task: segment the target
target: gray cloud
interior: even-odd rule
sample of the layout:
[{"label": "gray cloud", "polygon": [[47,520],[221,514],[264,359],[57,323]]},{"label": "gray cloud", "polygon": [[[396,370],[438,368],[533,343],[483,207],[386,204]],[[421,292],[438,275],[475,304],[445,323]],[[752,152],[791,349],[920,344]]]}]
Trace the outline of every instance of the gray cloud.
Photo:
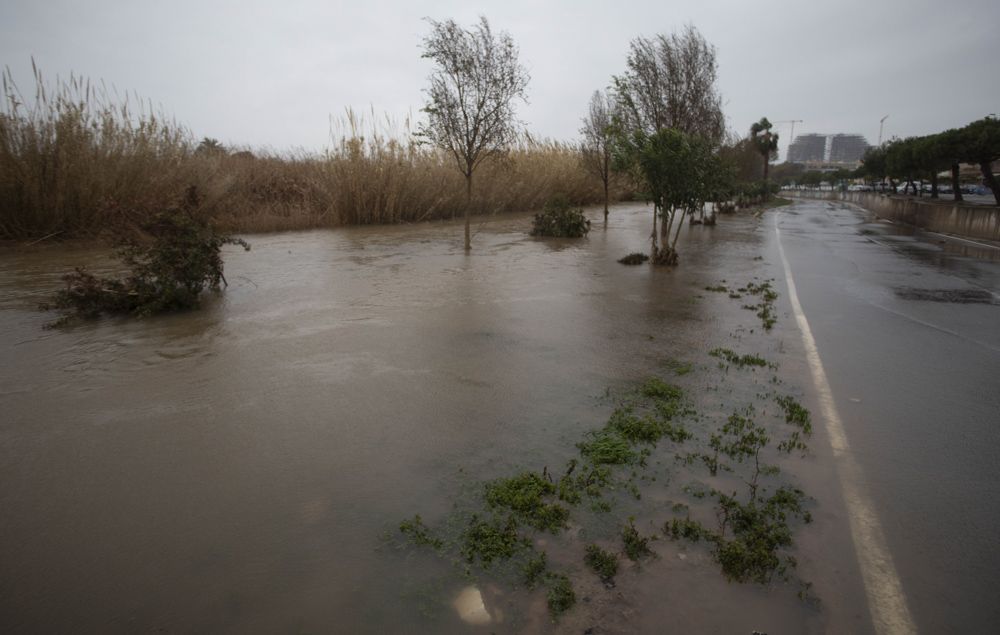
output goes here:
[{"label": "gray cloud", "polygon": [[[923,1],[811,3],[685,2],[536,2],[514,0],[470,6],[468,2],[315,2],[311,1],[171,2],[34,2],[13,0],[0,6],[0,62],[9,66],[26,93],[29,87],[31,55],[50,78],[73,72],[132,90],[160,105],[199,136],[213,136],[232,144],[318,150],[328,143],[330,114],[339,118],[348,107],[401,120],[409,114],[419,116],[428,63],[420,58],[421,37],[428,31],[424,16],[470,23],[483,13],[496,28],[509,31],[521,48],[522,61],[531,70],[530,103],[520,110],[534,135],[574,140],[591,91],[607,86],[611,75],[622,71],[630,39],[695,24],[718,50],[720,85],[730,126],[742,134],[762,115],[775,120],[802,119],[795,132],[859,132],[876,141],[879,118],[888,113],[886,137],[930,133],[1000,111],[1000,91],[993,68],[1000,57],[1000,39],[994,35],[1000,4],[987,0],[945,4]],[[785,147],[788,128],[779,126]]]}]

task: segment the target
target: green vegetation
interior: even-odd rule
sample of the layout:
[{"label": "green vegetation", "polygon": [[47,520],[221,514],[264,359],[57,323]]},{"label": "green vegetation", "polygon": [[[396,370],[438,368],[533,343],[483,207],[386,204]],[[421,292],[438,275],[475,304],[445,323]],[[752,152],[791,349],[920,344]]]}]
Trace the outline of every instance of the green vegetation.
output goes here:
[{"label": "green vegetation", "polygon": [[571,583],[567,576],[560,574],[549,574],[549,589],[547,593],[547,603],[549,610],[553,617],[557,617],[564,613],[574,606],[576,602],[576,597]]},{"label": "green vegetation", "polygon": [[[578,514],[605,513],[630,504],[625,497],[640,501],[646,493],[639,484],[658,480],[662,454],[655,453],[665,438],[678,445],[693,438],[684,423],[702,420],[688,406],[681,388],[654,376],[619,397],[603,428],[588,432],[578,444],[579,456],[570,459],[561,473],[528,471],[484,483],[480,489],[483,512],[464,516],[457,541],[443,541],[432,534],[417,517],[400,525],[412,544],[430,546],[443,554],[456,544],[464,563],[488,569],[495,563],[513,561],[514,568],[501,565],[493,575],[511,575],[530,590],[544,585],[551,615],[556,619],[575,604],[576,596],[567,573],[551,570],[546,552],[533,548],[539,532],[563,533]],[[757,400],[776,399],[782,411],[763,420],[753,404],[733,413],[690,453],[674,453],[677,466],[694,471],[703,463],[718,480],[710,487],[694,479],[680,489],[690,497],[690,505],[676,502],[670,508],[676,516],[661,524],[663,534],[670,539],[708,545],[724,576],[737,582],[767,583],[776,575],[788,580],[796,560],[787,552],[793,545],[794,521],[810,522],[803,492],[786,484],[772,484],[780,472],[769,460],[793,449],[807,449],[802,440],[810,428],[808,412],[790,397],[757,392]],[[620,564],[619,555],[591,543],[578,545],[584,564],[611,589]],[[624,556],[637,563],[654,554],[650,542],[658,537],[641,535],[633,515],[618,528]],[[734,364],[758,367],[770,364],[757,356],[738,355],[727,349],[715,349],[712,354]],[[792,434],[775,446],[772,442],[786,422],[794,427]],[[764,284],[752,284],[742,292],[767,297],[768,289]],[[718,526],[708,526],[697,518],[717,518]],[[667,473],[668,488],[673,478]]]},{"label": "green vegetation", "polygon": [[634,451],[630,443],[616,430],[612,428],[604,428],[587,434],[587,439],[577,444],[581,454],[595,464],[618,465],[630,464],[636,462],[639,458],[638,453]]},{"label": "green vegetation", "polygon": [[407,536],[413,544],[420,545],[429,546],[435,549],[440,549],[444,546],[442,540],[431,535],[429,530],[423,522],[420,515],[418,514],[411,519],[405,520],[401,522],[399,528],[400,532]]},{"label": "green vegetation", "polygon": [[865,178],[872,183],[881,182],[888,177],[893,190],[897,189],[897,182],[905,182],[904,191],[923,195],[922,190],[912,185],[915,179],[928,179],[931,183],[930,198],[939,198],[938,176],[939,172],[951,170],[951,189],[955,201],[962,201],[959,165],[963,162],[979,166],[983,185],[990,189],[998,205],[1000,205],[1000,186],[992,170],[992,164],[1000,158],[1000,121],[993,114],[958,129],[950,129],[936,134],[892,140],[878,147],[869,148],[864,157],[860,169],[844,178]]},{"label": "green vegetation", "polygon": [[639,265],[644,263],[649,260],[649,256],[640,252],[635,252],[629,254],[618,260],[619,263],[626,265]]},{"label": "green vegetation", "polygon": [[534,589],[543,578],[547,570],[547,558],[545,553],[541,552],[526,562],[522,570],[525,586],[529,589]]},{"label": "green vegetation", "polygon": [[53,305],[65,315],[55,325],[63,324],[74,318],[95,318],[103,313],[145,316],[157,313],[197,307],[203,289],[219,289],[224,282],[221,246],[236,243],[249,251],[250,246],[244,240],[218,234],[206,223],[181,210],[158,214],[143,227],[144,239],[128,239],[119,247],[118,256],[130,273],[122,279],[97,277],[80,268],[64,276],[65,288],[56,293]]},{"label": "green vegetation", "polygon": [[566,197],[558,196],[547,201],[541,213],[535,215],[531,232],[531,236],[562,237],[577,238],[585,236],[590,230],[590,222],[585,216],[582,209],[572,207]]},{"label": "green vegetation", "polygon": [[[716,557],[728,578],[739,582],[754,581],[763,584],[769,582],[774,574],[785,575],[788,565],[794,565],[794,560],[779,558],[777,551],[792,544],[791,530],[788,524],[788,516],[801,516],[808,522],[809,518],[802,510],[803,494],[798,490],[780,488],[760,505],[755,500],[743,505],[733,497],[718,494],[718,499],[722,516],[720,533],[717,539]],[[731,538],[726,537],[727,528],[731,533]]]},{"label": "green vegetation", "polygon": [[[743,305],[744,309],[755,311],[757,316],[761,319],[765,330],[770,330],[776,322],[774,311],[774,302],[778,296],[771,284],[772,280],[759,283],[751,282],[737,289],[732,289],[722,284],[704,287],[709,291],[723,293],[727,293],[731,299],[739,299],[746,295],[760,296],[761,301],[757,304],[749,304]],[[768,204],[774,206],[785,203],[777,203],[785,199],[776,199]]]},{"label": "green vegetation", "polygon": [[798,426],[807,434],[811,434],[811,420],[809,410],[800,405],[793,397],[789,396],[776,397],[776,403],[784,410],[786,422]]},{"label": "green vegetation", "polygon": [[772,125],[765,116],[758,122],[754,123],[751,127],[751,140],[754,147],[763,157],[763,180],[764,202],[766,203],[769,197],[770,189],[768,186],[768,174],[770,162],[777,157],[779,134],[771,132]]},{"label": "green vegetation", "polygon": [[765,330],[770,330],[776,322],[776,318],[773,311],[773,305],[778,296],[771,286],[771,281],[766,281],[758,284],[751,282],[746,285],[746,287],[738,289],[738,291],[747,293],[761,297],[761,303],[754,305],[744,305],[743,308],[756,311],[756,315],[761,319]]},{"label": "green vegetation", "polygon": [[775,368],[777,367],[758,355],[754,354],[749,354],[739,355],[730,349],[724,348],[716,348],[709,351],[709,355],[715,357],[722,359],[731,364],[739,368],[750,367],[768,367]]},{"label": "green vegetation", "polygon": [[621,536],[625,553],[628,558],[633,561],[637,561],[644,557],[652,554],[649,544],[650,538],[642,536],[635,527],[632,519],[629,519],[628,524],[622,528]]},{"label": "green vegetation", "polygon": [[616,555],[610,552],[605,551],[595,544],[591,544],[586,547],[584,559],[585,564],[603,580],[608,581],[612,579],[617,573],[618,569],[618,559]]},{"label": "green vegetation", "polygon": [[517,525],[513,518],[508,518],[505,523],[495,519],[490,521],[482,520],[474,514],[464,534],[461,550],[462,555],[470,565],[477,560],[487,569],[495,560],[505,560],[510,558],[520,549],[530,546],[530,543],[518,534]]},{"label": "green vegetation", "polygon": [[525,472],[518,476],[506,479],[500,479],[485,486],[485,500],[491,508],[503,507],[514,513],[517,517],[536,529],[547,530],[555,533],[564,527],[570,511],[556,503],[545,503],[544,498],[553,497],[557,490],[555,485],[535,472]]},{"label": "green vegetation", "polygon": [[713,540],[716,536],[701,524],[688,518],[683,518],[679,519],[675,518],[666,523],[663,530],[665,534],[673,540],[684,539],[696,543],[702,539]]}]

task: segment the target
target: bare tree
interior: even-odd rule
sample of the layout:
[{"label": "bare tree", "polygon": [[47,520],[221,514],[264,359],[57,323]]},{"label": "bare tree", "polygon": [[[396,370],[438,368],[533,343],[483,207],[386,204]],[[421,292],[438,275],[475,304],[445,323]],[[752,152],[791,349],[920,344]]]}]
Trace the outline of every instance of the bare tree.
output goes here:
[{"label": "bare tree", "polygon": [[631,42],[626,73],[613,78],[615,92],[628,128],[651,134],[664,129],[673,128],[690,135],[702,137],[714,146],[721,142],[725,132],[720,96],[716,88],[717,68],[715,47],[709,44],[694,26],[688,24],[682,32],[665,36],[661,34],[651,38],[637,38]]},{"label": "bare tree", "polygon": [[472,177],[477,167],[487,158],[504,154],[517,136],[519,123],[514,107],[515,99],[524,101],[529,75],[518,60],[518,49],[507,32],[494,35],[486,18],[481,16],[478,24],[470,29],[463,29],[452,20],[441,22],[430,20],[431,32],[423,41],[423,57],[433,61],[436,67],[429,77],[430,87],[426,89],[427,101],[424,110],[428,116],[428,121],[419,127],[418,134],[453,156],[466,181],[465,250],[471,250],[470,211],[472,196]]},{"label": "bare tree", "polygon": [[604,215],[606,221],[609,211],[609,187],[611,176],[611,167],[613,136],[612,127],[615,115],[615,101],[600,91],[595,91],[591,97],[588,114],[583,120],[583,125],[580,131],[583,136],[581,151],[583,165],[586,170],[602,180],[604,191]]}]

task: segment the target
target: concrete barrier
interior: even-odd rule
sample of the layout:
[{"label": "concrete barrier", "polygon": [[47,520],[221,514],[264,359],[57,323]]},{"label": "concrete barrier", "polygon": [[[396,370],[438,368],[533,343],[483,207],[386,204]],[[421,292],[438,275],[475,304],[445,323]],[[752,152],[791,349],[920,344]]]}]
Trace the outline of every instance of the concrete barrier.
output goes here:
[{"label": "concrete barrier", "polygon": [[877,216],[932,231],[1000,242],[1000,207],[954,203],[943,201],[932,202],[928,199],[894,196],[869,192],[784,191],[781,196],[848,201],[867,209]]}]

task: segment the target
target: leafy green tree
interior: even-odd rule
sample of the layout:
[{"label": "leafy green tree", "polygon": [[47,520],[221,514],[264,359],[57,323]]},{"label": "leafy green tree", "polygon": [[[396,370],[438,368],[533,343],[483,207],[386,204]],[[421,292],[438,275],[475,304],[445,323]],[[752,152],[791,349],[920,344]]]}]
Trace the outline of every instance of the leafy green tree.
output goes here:
[{"label": "leafy green tree", "polygon": [[764,192],[764,200],[768,201],[770,190],[768,184],[768,175],[769,165],[772,158],[777,152],[779,135],[771,132],[772,125],[765,116],[762,119],[751,126],[751,137],[753,145],[759,154],[762,155],[764,162],[763,172]]},{"label": "leafy green tree", "polygon": [[707,199],[723,182],[717,175],[721,169],[718,157],[713,154],[710,143],[702,137],[689,135],[675,129],[664,129],[651,134],[636,129],[631,135],[620,139],[616,145],[615,160],[617,166],[629,166],[640,177],[646,195],[661,212],[658,247],[655,227],[652,238],[653,262],[657,264],[676,265],[678,261],[676,245],[685,216],[702,208]]},{"label": "leafy green tree", "polygon": [[886,168],[886,151],[884,146],[873,146],[868,148],[863,156],[862,160],[861,171],[862,175],[868,179],[870,183],[883,182],[887,175]]},{"label": "leafy green tree", "polygon": [[955,202],[961,202],[963,199],[961,190],[960,169],[963,142],[961,130],[957,129],[949,129],[937,135],[937,151],[942,169],[950,169],[953,195]]},{"label": "leafy green tree", "polygon": [[525,100],[529,75],[518,60],[519,52],[510,35],[504,32],[495,35],[485,17],[481,17],[479,23],[471,29],[464,29],[451,20],[441,22],[430,20],[431,32],[423,41],[423,56],[436,65],[429,78],[430,85],[424,110],[428,117],[418,130],[418,134],[452,156],[466,181],[466,202],[464,236],[466,251],[471,249],[470,212],[474,171],[484,160],[506,154],[511,144],[517,137],[519,126],[514,106],[516,100]]},{"label": "leafy green tree", "polygon": [[919,167],[916,160],[914,152],[918,138],[912,137],[903,140],[894,139],[886,144],[886,168],[895,189],[895,180],[906,181],[905,193],[911,189],[916,190],[912,183]]},{"label": "leafy green tree", "polygon": [[992,163],[1000,159],[1000,120],[992,116],[971,123],[962,129],[960,134],[962,143],[961,158],[965,162],[979,165],[985,185],[990,188],[996,200],[997,205],[1000,205],[1000,187],[995,176],[992,171]]}]

